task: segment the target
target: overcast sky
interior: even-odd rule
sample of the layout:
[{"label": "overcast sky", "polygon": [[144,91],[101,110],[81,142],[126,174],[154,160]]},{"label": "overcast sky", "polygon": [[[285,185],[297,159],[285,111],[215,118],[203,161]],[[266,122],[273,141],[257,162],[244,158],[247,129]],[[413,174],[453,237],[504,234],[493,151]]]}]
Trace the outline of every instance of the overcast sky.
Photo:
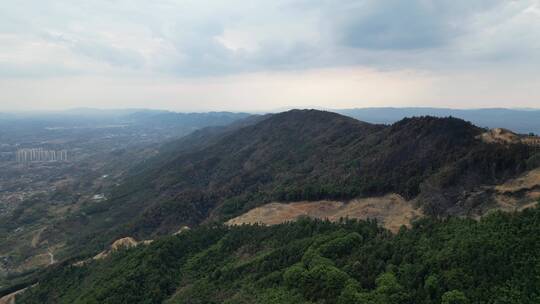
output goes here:
[{"label": "overcast sky", "polygon": [[0,8],[0,110],[59,109],[77,107],[119,108],[126,107],[160,108],[179,111],[234,110],[262,111],[290,107],[345,108],[379,106],[427,106],[465,108],[490,107],[540,107],[540,0],[343,0],[190,1],[104,0],[19,0],[3,2]]}]

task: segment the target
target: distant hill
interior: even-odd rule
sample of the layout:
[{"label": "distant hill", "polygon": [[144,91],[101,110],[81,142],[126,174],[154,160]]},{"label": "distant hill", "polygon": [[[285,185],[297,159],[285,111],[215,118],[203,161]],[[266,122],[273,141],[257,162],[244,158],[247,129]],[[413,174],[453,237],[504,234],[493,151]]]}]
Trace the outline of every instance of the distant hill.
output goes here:
[{"label": "distant hill", "polygon": [[10,113],[0,113],[0,124],[17,122],[20,123],[31,123],[36,126],[44,125],[45,126],[57,125],[68,126],[96,126],[96,124],[119,124],[146,125],[148,128],[157,126],[170,128],[175,127],[181,127],[200,128],[208,126],[225,125],[239,119],[245,118],[251,115],[247,113],[221,112],[211,112],[189,113],[175,112],[160,110],[138,109],[128,109],[108,110],[85,108],[62,111],[24,112]]},{"label": "distant hill", "polygon": [[138,111],[125,116],[129,121],[138,124],[143,124],[147,126],[156,126],[169,127],[173,126],[182,127],[201,128],[209,126],[216,126],[227,125],[237,120],[245,118],[251,115],[247,113],[219,112],[187,113],[183,113],[163,111]]},{"label": "distant hill", "polygon": [[384,124],[390,124],[400,120],[406,117],[419,116],[450,117],[450,116],[469,121],[480,127],[495,128],[506,128],[518,133],[522,133],[526,134],[533,132],[540,135],[540,110],[532,110],[504,109],[500,108],[472,109],[468,110],[462,109],[436,108],[427,108],[418,107],[414,108],[361,108],[336,110],[334,111],[366,122]]},{"label": "distant hill", "polygon": [[89,132],[94,134],[104,132],[103,129],[122,128],[127,134],[134,133],[148,133],[157,138],[178,138],[199,129],[211,126],[224,126],[252,115],[245,113],[221,112],[187,113],[183,113],[155,110],[136,109],[116,110],[82,109],[73,109],[73,110],[54,112],[25,112],[0,114],[0,140],[13,142],[22,141],[41,141],[52,134],[51,130],[63,130],[62,136],[68,133],[72,136],[85,137]]}]

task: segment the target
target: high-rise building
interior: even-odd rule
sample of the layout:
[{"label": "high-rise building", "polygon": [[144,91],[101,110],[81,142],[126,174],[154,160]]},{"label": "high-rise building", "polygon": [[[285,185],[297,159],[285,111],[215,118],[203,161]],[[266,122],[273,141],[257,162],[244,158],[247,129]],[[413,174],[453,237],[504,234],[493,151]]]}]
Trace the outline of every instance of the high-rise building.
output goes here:
[{"label": "high-rise building", "polygon": [[45,150],[42,148],[27,148],[25,149],[20,149],[16,151],[16,162],[31,162],[68,161],[68,150]]}]

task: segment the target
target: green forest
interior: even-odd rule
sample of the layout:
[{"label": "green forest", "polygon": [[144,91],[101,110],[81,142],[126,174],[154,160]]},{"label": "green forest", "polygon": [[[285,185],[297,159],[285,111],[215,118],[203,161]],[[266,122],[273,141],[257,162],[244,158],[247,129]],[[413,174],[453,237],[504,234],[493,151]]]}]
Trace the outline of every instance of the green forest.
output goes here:
[{"label": "green forest", "polygon": [[428,217],[415,222],[411,228],[403,228],[395,235],[377,225],[375,221],[355,221],[345,219],[337,223],[304,218],[295,222],[272,226],[247,225],[230,227],[219,224],[207,224],[175,236],[160,238],[151,244],[118,251],[106,259],[77,266],[68,261],[47,270],[40,282],[17,299],[17,303],[185,303],[322,303],[335,304],[362,303],[378,304],[433,303],[453,304],[470,303],[540,303],[540,208],[531,208],[520,212],[510,213],[494,212],[479,220],[451,217],[442,219]]}]

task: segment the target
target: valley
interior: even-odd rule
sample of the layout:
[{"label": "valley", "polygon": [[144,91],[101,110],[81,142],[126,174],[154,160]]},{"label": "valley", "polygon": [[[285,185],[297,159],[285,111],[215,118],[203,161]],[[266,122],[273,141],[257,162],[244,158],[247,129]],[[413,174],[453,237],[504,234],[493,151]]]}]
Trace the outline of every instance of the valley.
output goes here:
[{"label": "valley", "polygon": [[[169,140],[180,137],[201,127],[230,122],[246,115],[231,113],[181,114],[182,119],[170,112],[134,111],[97,111],[97,113],[19,114],[0,119],[0,133],[2,157],[0,161],[0,289],[8,286],[20,278],[29,276],[43,268],[67,257],[63,254],[67,239],[62,231],[51,231],[57,223],[78,215],[91,213],[95,204],[106,202],[110,191],[121,182],[134,163],[140,163],[158,153],[158,146]],[[52,158],[50,151],[63,151],[66,157],[58,160]],[[24,158],[20,155],[25,149],[29,152]],[[169,120],[167,124],[163,124],[164,117]]]}]

